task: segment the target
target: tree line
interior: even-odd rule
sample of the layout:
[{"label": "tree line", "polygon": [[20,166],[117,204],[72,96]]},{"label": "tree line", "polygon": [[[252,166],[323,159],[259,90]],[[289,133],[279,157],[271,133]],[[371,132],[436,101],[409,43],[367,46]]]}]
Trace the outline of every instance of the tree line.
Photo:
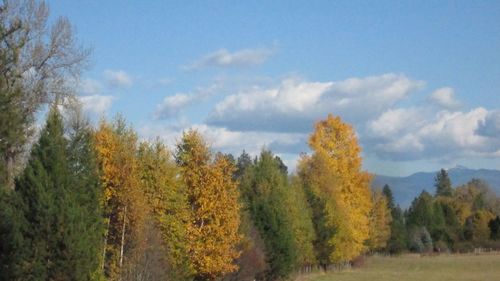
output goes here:
[{"label": "tree line", "polygon": [[[371,175],[363,171],[361,152],[354,129],[338,117],[330,115],[316,123],[308,141],[311,153],[301,155],[296,171],[290,175],[282,159],[265,148],[256,158],[243,151],[238,157],[213,151],[201,134],[194,130],[185,131],[173,150],[169,149],[160,139],[142,140],[124,118],[118,117],[111,121],[103,119],[94,127],[79,109],[74,93],[75,85],[88,53],[76,45],[68,20],[61,17],[49,26],[47,5],[31,0],[4,0],[0,10],[0,280],[282,280],[290,278],[298,271],[309,271],[314,268],[347,265],[359,256],[375,252],[427,251],[433,249],[458,249],[490,242],[499,238],[498,203],[491,201],[491,191],[479,180],[453,190],[445,173],[437,178],[438,192],[436,197],[423,192],[405,212],[395,205],[389,187],[379,190],[370,188]],[[45,124],[38,129],[36,123],[39,112],[46,112]]]},{"label": "tree line", "polygon": [[383,192],[388,199],[392,219],[391,226],[391,233],[386,250],[390,253],[399,253],[407,251],[418,252],[469,252],[477,248],[487,248],[500,249],[500,200],[486,182],[479,179],[474,179],[463,185],[453,188],[451,181],[446,170],[442,169],[435,176],[435,191],[434,195],[424,190],[420,195],[413,200],[409,208],[403,211],[394,201],[390,187],[384,185]]}]

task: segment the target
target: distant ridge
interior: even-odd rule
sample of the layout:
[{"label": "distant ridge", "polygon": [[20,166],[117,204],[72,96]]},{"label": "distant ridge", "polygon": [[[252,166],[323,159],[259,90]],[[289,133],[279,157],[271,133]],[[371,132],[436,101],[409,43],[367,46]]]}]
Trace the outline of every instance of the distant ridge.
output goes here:
[{"label": "distant ridge", "polygon": [[[412,200],[421,193],[424,189],[433,194],[435,192],[434,179],[437,171],[434,172],[419,172],[406,177],[395,177],[380,175],[375,175],[372,185],[374,187],[381,187],[387,184],[391,187],[396,201],[401,207],[406,208],[410,205]],[[470,169],[464,166],[458,165],[455,167],[447,170],[454,187],[464,184],[474,178],[477,178],[483,180],[488,183],[491,188],[500,196],[500,170],[484,169]]]}]

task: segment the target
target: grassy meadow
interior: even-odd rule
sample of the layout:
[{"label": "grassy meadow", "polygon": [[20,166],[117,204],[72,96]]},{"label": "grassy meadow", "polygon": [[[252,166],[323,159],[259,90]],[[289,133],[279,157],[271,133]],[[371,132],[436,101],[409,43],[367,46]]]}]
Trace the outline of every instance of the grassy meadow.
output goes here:
[{"label": "grassy meadow", "polygon": [[421,257],[418,255],[405,255],[397,257],[371,257],[366,260],[363,266],[339,272],[335,272],[323,274],[316,274],[300,277],[295,280],[300,281],[403,281],[444,281],[448,280],[459,281],[487,281],[500,280],[500,254],[467,255],[452,255],[430,256]]}]

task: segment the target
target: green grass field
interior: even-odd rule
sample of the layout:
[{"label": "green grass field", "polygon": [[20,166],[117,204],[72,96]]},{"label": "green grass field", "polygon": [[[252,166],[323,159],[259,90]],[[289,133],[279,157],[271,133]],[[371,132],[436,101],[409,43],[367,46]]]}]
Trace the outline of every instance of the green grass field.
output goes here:
[{"label": "green grass field", "polygon": [[430,257],[421,257],[417,255],[406,255],[398,257],[372,257],[368,258],[362,267],[347,270],[340,272],[321,274],[315,274],[308,276],[304,276],[296,279],[302,281],[406,281],[444,281],[448,280],[459,281],[500,281],[500,254],[484,254],[482,255],[445,255]]}]

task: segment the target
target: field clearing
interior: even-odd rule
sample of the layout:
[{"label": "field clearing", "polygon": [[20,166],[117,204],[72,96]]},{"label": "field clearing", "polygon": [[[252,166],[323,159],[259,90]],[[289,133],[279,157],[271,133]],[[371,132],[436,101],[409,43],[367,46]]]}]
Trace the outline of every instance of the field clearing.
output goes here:
[{"label": "field clearing", "polygon": [[296,281],[406,281],[444,281],[448,280],[459,281],[500,281],[500,253],[490,253],[492,254],[470,255],[448,255],[419,257],[419,255],[405,255],[397,257],[371,257],[367,259],[362,267],[345,270],[346,271],[310,275],[297,278]]}]

